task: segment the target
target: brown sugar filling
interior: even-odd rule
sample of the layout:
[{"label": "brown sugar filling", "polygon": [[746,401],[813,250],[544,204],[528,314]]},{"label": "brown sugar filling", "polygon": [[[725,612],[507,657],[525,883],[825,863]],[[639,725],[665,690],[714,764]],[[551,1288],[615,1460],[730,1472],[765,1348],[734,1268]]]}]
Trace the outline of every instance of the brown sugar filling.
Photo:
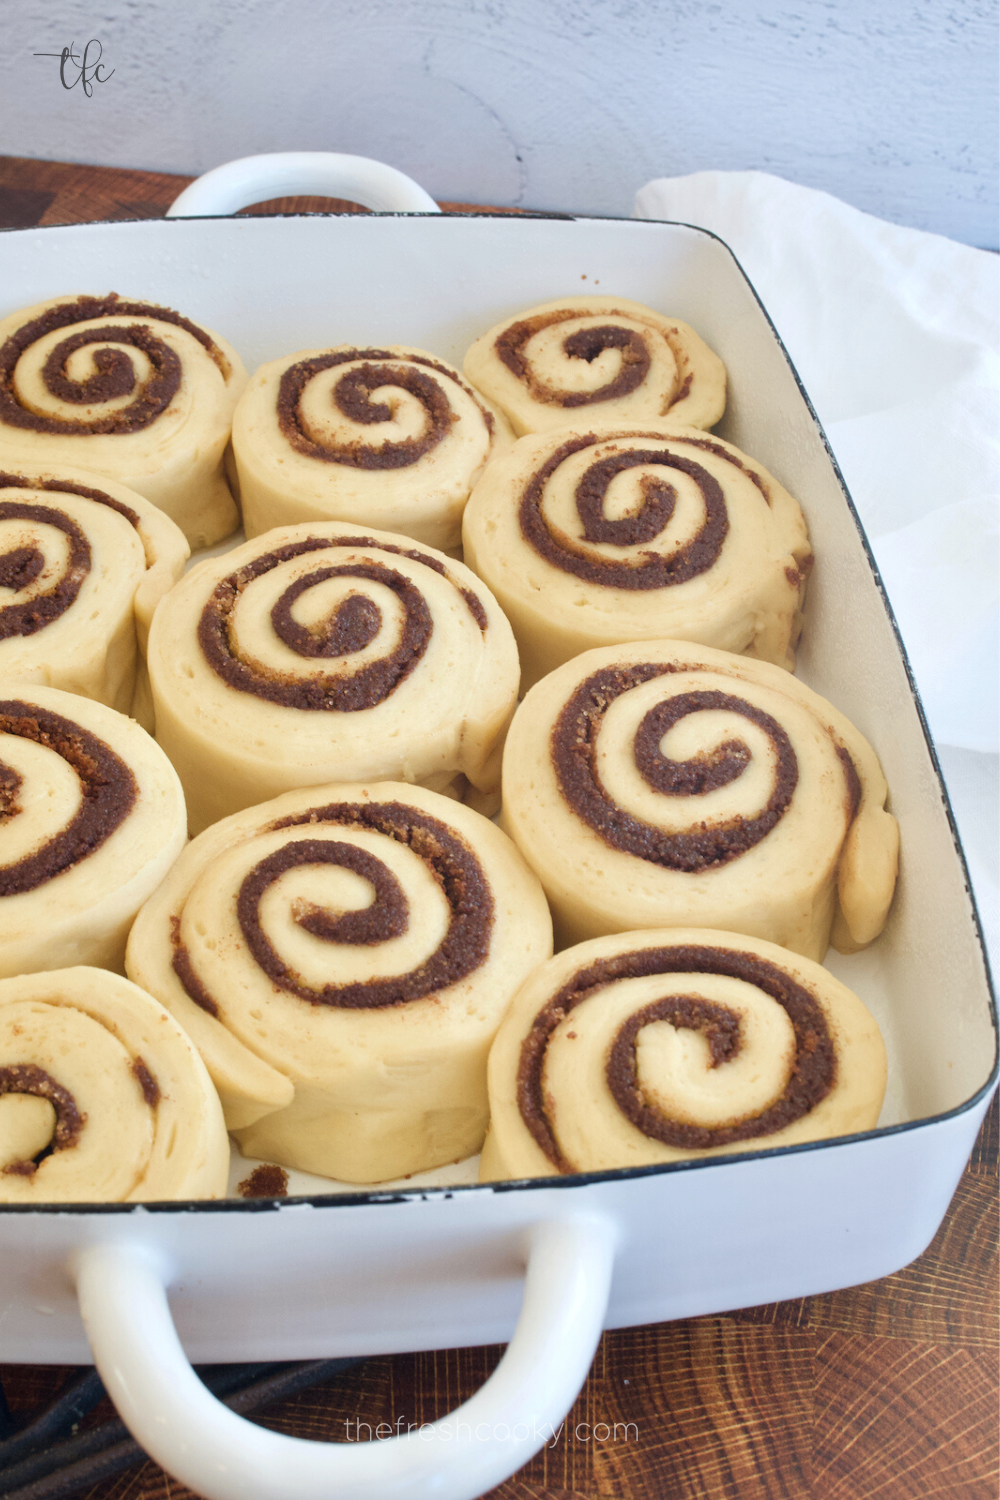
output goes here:
[{"label": "brown sugar filling", "polygon": [[383,618],[376,604],[360,595],[350,595],[322,626],[304,627],[291,615],[294,602],[308,589],[334,576],[377,582],[393,590],[403,607],[404,623],[396,649],[353,672],[304,680],[257,672],[238,658],[231,635],[231,623],[240,595],[249,584],[280,564],[310,552],[363,547],[408,558],[434,570],[456,589],[483,634],[489,625],[484,606],[474,591],[460,585],[439,559],[419,551],[360,536],[336,538],[309,537],[262,554],[219,582],[202,611],[197,634],[207,664],[229,686],[280,705],[314,711],[351,712],[373,707],[387,698],[411,672],[426,650],[434,627],[429,607],[417,584],[380,562],[357,562],[327,566],[291,584],[272,607],[271,618],[276,635],[292,650],[306,658],[340,657],[361,651],[376,637]]},{"label": "brown sugar filling", "polygon": [[743,462],[741,456],[706,435],[697,437],[687,436],[678,436],[671,441],[708,452],[721,459],[744,474],[757,488],[768,505],[772,504],[771,495],[763,479],[756,469]]},{"label": "brown sugar filling", "polygon": [[619,349],[620,365],[612,380],[592,392],[564,392],[538,378],[531,369],[524,355],[524,345],[539,332],[557,323],[591,315],[588,309],[552,311],[513,323],[496,338],[495,347],[498,358],[529,390],[535,400],[572,409],[626,396],[643,384],[652,362],[645,341],[639,332],[609,323],[579,330],[564,339],[562,348],[568,357],[591,362],[605,349]]},{"label": "brown sugar filling", "polygon": [[283,873],[295,868],[330,865],[351,870],[373,887],[374,899],[370,906],[335,916],[312,903],[297,911],[293,920],[306,931],[326,941],[359,946],[370,946],[402,936],[409,928],[409,906],[400,883],[384,862],[369,852],[351,844],[315,839],[306,839],[288,843],[258,863],[242,882],[237,901],[237,917],[249,948],[259,966],[273,978],[288,974],[259,925],[259,905],[265,893]]},{"label": "brown sugar filling", "polygon": [[139,1086],[146,1104],[151,1108],[155,1109],[159,1103],[162,1096],[158,1083],[141,1056],[136,1056],[132,1064],[132,1072]]},{"label": "brown sugar filling", "polygon": [[429,568],[450,583],[462,597],[471,615],[484,635],[488,627],[488,618],[481,600],[473,590],[460,584],[440,559],[417,549],[399,547],[392,543],[361,537],[336,538],[329,545],[357,547],[373,547],[385,552],[407,558]]},{"label": "brown sugar filling", "polygon": [[[231,372],[227,360],[205,331],[169,308],[122,299],[113,293],[103,298],[86,296],[52,307],[16,330],[0,348],[0,422],[26,430],[61,435],[100,434],[129,434],[153,424],[177,394],[182,376],[181,360],[175,351],[144,324],[108,325],[71,334],[51,351],[41,371],[42,383],[55,399],[81,405],[95,404],[136,393],[132,403],[89,422],[77,422],[44,415],[24,407],[15,393],[14,382],[17,363],[31,344],[54,330],[105,317],[150,319],[180,327],[197,339],[228,381]],[[93,359],[95,373],[82,381],[71,380],[66,373],[67,360],[80,348],[110,343],[129,345],[145,354],[153,370],[148,379],[139,386],[132,361],[125,349],[97,347]]]},{"label": "brown sugar filling", "polygon": [[[0,1095],[11,1094],[30,1095],[46,1099],[52,1104],[57,1118],[51,1143],[40,1156],[71,1148],[77,1144],[86,1121],[86,1115],[80,1111],[72,1094],[55,1080],[48,1072],[34,1064],[15,1064],[0,1067]],[[2,1170],[8,1175],[33,1176],[39,1164],[38,1159],[13,1162]]]},{"label": "brown sugar filling", "polygon": [[362,595],[350,595],[340,603],[333,615],[318,628],[308,629],[293,618],[292,607],[300,595],[316,584],[343,571],[336,569],[325,569],[306,576],[287,588],[272,609],[271,616],[276,635],[300,656],[337,657],[363,651],[377,635],[382,623],[382,614],[375,602]]},{"label": "brown sugar filling", "polygon": [[[0,896],[16,895],[34,889],[67,870],[97,850],[127,819],[138,799],[138,787],[131,768],[106,743],[81,726],[40,706],[16,700],[0,700],[0,732],[26,738],[57,753],[72,767],[81,782],[82,802],[67,826],[32,853],[15,862],[0,867]],[[0,806],[0,813],[15,810],[8,778],[8,807]],[[0,791],[4,791],[4,778],[0,776]]]},{"label": "brown sugar filling", "polygon": [[699,488],[706,515],[697,533],[671,554],[644,552],[634,563],[601,556],[553,535],[541,511],[545,486],[565,460],[588,447],[607,442],[611,434],[589,434],[566,441],[531,478],[519,504],[519,526],[526,541],[551,565],[594,584],[632,590],[655,590],[684,583],[714,567],[730,529],[725,498],[718,481],[699,463],[675,454],[664,447],[616,452],[594,462],[578,483],[575,496],[585,541],[633,548],[652,542],[668,524],[676,503],[676,489],[666,480],[647,473],[639,479],[644,501],[639,513],[612,521],[604,513],[607,490],[616,475],[641,466],[685,473]]},{"label": "brown sugar filling", "polygon": [[411,672],[428,647],[433,628],[431,613],[420,590],[402,574],[378,564],[351,564],[322,568],[291,585],[272,608],[271,617],[276,636],[301,656],[338,656],[341,648],[358,650],[376,636],[383,617],[375,604],[367,600],[352,607],[350,598],[343,603],[323,633],[306,632],[292,620],[290,611],[295,599],[304,591],[334,577],[356,578],[382,584],[396,594],[403,609],[404,619],[399,641],[394,650],[351,673],[320,680],[275,683],[265,679],[263,686],[277,692],[263,691],[260,695],[289,706],[341,712],[364,711],[384,701]]},{"label": "brown sugar filling", "polygon": [[182,943],[180,918],[175,914],[170,916],[170,934],[172,949],[171,966],[185,992],[193,1002],[210,1015],[218,1017],[220,1009],[196,973],[188,952]]},{"label": "brown sugar filling", "polygon": [[[69,541],[69,558],[64,573],[48,591],[20,604],[11,604],[0,609],[0,639],[33,634],[62,616],[75,601],[91,566],[91,551],[85,535],[72,519],[53,506],[0,500],[0,519],[26,520],[53,526],[63,531]],[[15,488],[55,494],[73,494],[112,509],[138,530],[140,518],[134,510],[102,491],[64,480],[30,478],[16,473],[1,472],[0,490]],[[45,565],[44,555],[36,548],[18,548],[0,557],[0,586],[16,590],[25,588],[38,577]]]},{"label": "brown sugar filling", "polygon": [[[398,879],[379,858],[351,844],[306,837],[292,841],[257,864],[244,879],[237,897],[237,917],[246,943],[258,966],[277,987],[310,1003],[349,1009],[375,1009],[422,999],[446,989],[481,966],[488,956],[494,919],[494,904],[489,882],[474,852],[441,821],[399,802],[324,805],[274,822],[270,830],[302,828],[304,834],[324,823],[376,831],[406,845],[425,862],[451,908],[448,929],[437,949],[414,970],[387,978],[314,987],[283,962],[259,924],[259,905],[266,891],[288,869],[328,864],[350,869],[371,883],[376,897],[370,907],[336,916],[308,903],[296,913],[295,920],[315,936],[331,942],[373,946],[405,934],[409,927],[409,907]],[[216,1016],[220,1008],[198,979],[180,936],[180,922],[173,918],[174,970],[190,998]]]},{"label": "brown sugar filling", "polygon": [[716,691],[689,692],[666,699],[644,715],[632,746],[639,773],[653,789],[667,796],[703,795],[735,780],[750,762],[750,751],[737,741],[727,741],[708,754],[683,762],[671,761],[659,750],[660,741],[671,726],[694,712],[721,709],[736,713],[759,726],[768,736],[776,757],[774,784],[766,806],[756,817],[737,816],[721,824],[703,823],[690,832],[670,833],[644,822],[615,804],[600,780],[596,758],[598,735],[609,705],[630,689],[674,670],[670,664],[650,663],[604,669],[589,676],[576,690],[555,721],[550,742],[552,762],[560,792],[573,811],[611,848],[674,870],[694,872],[729,862],[760,842],[779,821],[790,802],[798,780],[798,762],[788,736],[775,719],[740,697]]},{"label": "brown sugar filling", "polygon": [[556,1028],[575,1007],[606,986],[620,980],[670,973],[724,974],[754,985],[783,1007],[794,1030],[796,1052],[790,1075],[782,1095],[759,1113],[725,1126],[702,1127],[671,1120],[645,1098],[637,1079],[636,1042],[642,1027],[663,1019],[678,1027],[699,1029],[709,1042],[714,1067],[737,1055],[740,1043],[738,1015],[727,1006],[695,996],[666,997],[643,1008],[621,1026],[608,1054],[606,1076],[611,1094],[628,1119],[646,1136],[681,1149],[702,1149],[765,1138],[806,1116],[833,1088],[836,1077],[836,1051],[822,1008],[814,994],[778,966],[749,953],[704,946],[680,945],[635,951],[600,960],[577,971],[539,1011],[521,1049],[516,1085],[519,1112],[535,1142],[561,1174],[578,1170],[563,1156],[542,1081],[546,1050]]},{"label": "brown sugar filling", "polygon": [[[476,405],[491,436],[496,423],[472,390],[443,365],[419,355],[402,356],[380,349],[349,349],[315,357],[290,366],[280,379],[277,401],[278,427],[293,449],[316,460],[369,471],[392,470],[411,466],[438,445],[446,436],[457,419],[438,376],[460,387]],[[365,427],[391,421],[394,411],[388,402],[371,400],[372,392],[390,385],[407,391],[422,405],[426,421],[420,437],[371,445],[361,441],[345,444],[319,442],[305,431],[298,405],[307,384],[322,372],[349,363],[353,366],[338,379],[332,391],[332,403],[348,419]]]},{"label": "brown sugar filling", "polygon": [[7,818],[17,815],[22,809],[17,799],[19,791],[22,785],[22,777],[11,767],[0,762],[0,823]]},{"label": "brown sugar filling", "polygon": [[846,784],[846,796],[845,800],[849,823],[854,821],[863,796],[863,787],[857,770],[848,750],[844,746],[836,745],[835,749],[844,771]]},{"label": "brown sugar filling", "polygon": [[119,513],[134,527],[138,530],[140,526],[140,515],[127,505],[103,491],[61,479],[45,479],[30,477],[13,472],[0,472],[0,490],[8,488],[27,488],[44,492],[73,494],[100,504]]},{"label": "brown sugar filling", "polygon": [[[91,568],[92,554],[86,535],[76,522],[53,507],[0,500],[0,520],[21,520],[50,526],[62,532],[67,538],[69,553],[65,570],[51,588],[27,600],[0,607],[0,639],[33,635],[58,619],[73,605]],[[45,568],[45,556],[36,548],[18,548],[0,557],[0,585],[12,589],[25,589]]]},{"label": "brown sugar filling", "polygon": [[[198,638],[205,660],[218,676],[232,688],[279,705],[311,711],[352,712],[370,708],[385,700],[411,672],[429,645],[434,622],[420,589],[401,573],[377,563],[352,563],[320,569],[289,587],[272,609],[272,622],[279,638],[300,655],[319,656],[336,653],[334,648],[352,635],[357,641],[373,623],[376,631],[382,615],[373,604],[363,617],[355,607],[345,623],[339,612],[323,635],[305,632],[290,619],[292,602],[305,589],[335,576],[377,582],[393,591],[401,603],[404,619],[396,648],[352,673],[305,679],[265,675],[248,666],[236,655],[231,637],[231,620],[241,593],[248,584],[289,558],[330,547],[325,539],[308,538],[260,556],[218,584],[204,608],[198,626]],[[306,652],[302,650],[303,633],[310,639]]]},{"label": "brown sugar filling", "polygon": [[[24,546],[13,549],[0,557],[0,586],[14,592],[22,591],[33,583],[44,569],[46,560],[43,553],[33,546]],[[4,634],[2,624],[4,612],[0,612],[0,634]],[[0,506],[0,519],[10,511]]]}]

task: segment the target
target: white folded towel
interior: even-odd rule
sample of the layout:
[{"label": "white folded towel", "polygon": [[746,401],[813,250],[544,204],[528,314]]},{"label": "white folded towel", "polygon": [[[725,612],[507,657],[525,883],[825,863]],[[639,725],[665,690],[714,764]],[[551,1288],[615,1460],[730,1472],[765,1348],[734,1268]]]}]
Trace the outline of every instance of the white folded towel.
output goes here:
[{"label": "white folded towel", "polygon": [[1000,957],[998,909],[997,789],[1000,776],[1000,568],[997,549],[1000,448],[998,441],[1000,270],[997,256],[932,234],[884,222],[828,195],[760,172],[705,172],[650,182],[636,194],[636,217],[677,220],[709,228],[730,246],[765,305],[819,414],[865,526],[901,629],[955,809],[996,974]]}]

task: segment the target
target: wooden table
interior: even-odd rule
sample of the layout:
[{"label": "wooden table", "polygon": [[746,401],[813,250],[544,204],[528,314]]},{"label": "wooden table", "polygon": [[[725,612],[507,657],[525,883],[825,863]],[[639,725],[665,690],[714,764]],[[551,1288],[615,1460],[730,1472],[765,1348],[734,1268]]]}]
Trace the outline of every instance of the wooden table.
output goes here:
[{"label": "wooden table", "polygon": [[[607,1334],[559,1440],[491,1494],[493,1500],[607,1500],[995,1500],[998,1489],[997,1235],[998,1119],[996,1098],[941,1230],[923,1256],[900,1273],[859,1288],[775,1305]],[[268,1411],[264,1425],[314,1439],[344,1440],[381,1423],[434,1421],[469,1397],[497,1365],[499,1347],[370,1358],[345,1375]],[[0,227],[159,217],[189,179],[169,175],[0,157]],[[88,1500],[178,1500],[191,1493],[151,1463],[86,1491]],[[0,1367],[14,1412],[53,1396],[68,1372],[50,1367]],[[328,200],[279,200],[252,211],[345,208]]]}]

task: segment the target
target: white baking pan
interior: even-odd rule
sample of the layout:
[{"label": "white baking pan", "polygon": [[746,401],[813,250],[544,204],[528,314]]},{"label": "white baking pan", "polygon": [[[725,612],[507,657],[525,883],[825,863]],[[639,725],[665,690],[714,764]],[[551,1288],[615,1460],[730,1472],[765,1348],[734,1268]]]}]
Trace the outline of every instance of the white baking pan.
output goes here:
[{"label": "white baking pan", "polygon": [[[408,212],[381,216],[185,219],[22,230],[0,236],[0,316],[58,293],[112,291],[173,306],[231,338],[250,369],[289,350],[346,342],[420,345],[458,363],[474,337],[506,314],[577,290],[628,296],[691,322],[728,363],[730,406],[720,432],[766,464],[803,504],[816,552],[798,673],[851,717],[880,753],[903,838],[900,884],[887,932],[865,954],[829,963],[874,1011],[887,1041],[891,1082],[879,1129],[847,1139],[704,1161],[543,1181],[478,1187],[459,1169],[455,1184],[330,1193],[288,1200],[0,1210],[0,1361],[96,1363],[124,1418],[149,1453],[202,1496],[225,1500],[364,1496],[475,1497],[523,1464],[561,1421],[584,1378],[601,1330],[821,1293],[891,1273],[925,1249],[946,1211],[996,1081],[996,1015],[963,860],[915,692],[872,559],[822,433],[767,317],[728,249],[709,233],[680,224],[536,217],[441,217],[416,185],[387,176],[366,185],[364,166],[295,157],[232,164],[187,190],[174,211],[210,215],[283,192],[325,192]],[[308,1444],[254,1427],[214,1402],[186,1363],[361,1355],[507,1341],[518,1327],[501,1367],[473,1401],[433,1428],[368,1446]]]}]

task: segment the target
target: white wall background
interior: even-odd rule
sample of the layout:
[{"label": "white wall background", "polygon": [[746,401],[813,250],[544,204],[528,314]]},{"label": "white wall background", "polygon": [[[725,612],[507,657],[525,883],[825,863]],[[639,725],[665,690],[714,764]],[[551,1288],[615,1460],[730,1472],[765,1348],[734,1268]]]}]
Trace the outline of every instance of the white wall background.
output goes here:
[{"label": "white wall background", "polygon": [[[715,168],[757,168],[827,190],[872,213],[988,247],[997,246],[997,15],[994,0],[725,0],[236,0],[168,4],[134,0],[0,0],[0,151],[9,154],[194,173],[253,151],[331,148],[378,157],[405,170],[439,198],[570,211],[629,214],[635,190],[651,177]],[[111,77],[89,96],[60,86],[58,60],[33,56],[99,37]]]}]

